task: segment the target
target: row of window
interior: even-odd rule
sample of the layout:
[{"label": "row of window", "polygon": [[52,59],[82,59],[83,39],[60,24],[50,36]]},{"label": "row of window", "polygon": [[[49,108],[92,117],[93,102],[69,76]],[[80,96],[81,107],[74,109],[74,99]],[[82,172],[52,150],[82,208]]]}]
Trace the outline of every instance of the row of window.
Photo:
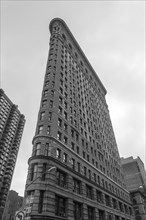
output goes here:
[{"label": "row of window", "polygon": [[[75,96],[75,91],[74,93],[75,87],[75,78],[76,74],[74,74],[74,71],[77,71],[78,83],[80,80],[79,86],[83,93],[87,93],[87,97],[92,103],[90,104],[94,105],[93,104],[95,100],[90,96],[93,96],[97,98],[98,93],[94,92],[91,85],[90,84],[86,78],[85,80],[85,76],[83,72],[79,70],[79,68],[75,65],[74,61],[71,57],[69,53],[63,48],[62,57],[64,60],[64,57],[67,62],[65,62],[62,60],[61,68],[60,66],[61,72],[60,77],[62,77],[62,74],[67,73],[68,75],[68,79],[69,77],[71,78],[69,79],[73,81],[69,83],[67,80],[67,75],[65,75],[65,79],[63,81],[63,78],[60,78],[60,91],[62,94],[66,92],[68,89],[70,84],[71,92],[74,94],[74,98]],[[66,111],[65,114],[60,105],[59,110],[60,114],[64,113],[64,116],[67,121],[68,116]],[[73,126],[78,127],[77,122],[73,117],[71,119],[70,117],[71,123]],[[82,98],[82,94],[79,93],[79,94],[81,101],[79,104],[80,104],[80,107],[85,107],[80,103],[84,103],[85,100]],[[49,64],[48,66],[49,70],[48,68],[49,71],[55,70],[54,67]],[[87,133],[82,127],[81,131],[85,136],[86,139],[87,137]],[[67,144],[67,138],[68,137],[64,136],[62,138],[65,144],[66,142]],[[92,107],[88,110],[92,112],[91,116],[95,111],[93,112],[92,113],[93,107],[94,106],[90,106]],[[60,139],[61,133],[58,134],[58,139]],[[86,130],[86,125],[84,122],[83,125],[85,128]],[[74,116],[76,117],[77,112],[74,112],[75,115]],[[53,56],[53,53],[50,53],[50,56]],[[66,101],[66,108],[67,110],[67,105],[68,103]],[[69,62],[71,66],[69,66],[68,65],[68,60]],[[85,104],[87,104],[86,108],[88,107],[88,103]],[[50,82],[53,83],[55,83],[55,81]],[[103,173],[104,171],[104,166],[103,168]],[[53,105],[50,102],[51,106]],[[87,154],[87,158],[88,160],[88,156]],[[69,69],[67,68],[69,67]],[[88,86],[88,90],[87,88]],[[84,133],[85,131],[85,135]],[[76,106],[76,103],[75,104]],[[91,137],[90,138],[91,140]],[[102,170],[102,167],[101,168]],[[115,179],[116,181],[116,178]]]},{"label": "row of window", "polygon": [[[43,120],[44,118],[45,112],[44,111],[40,113],[40,120]],[[58,121],[58,126],[62,127],[60,126],[62,126],[62,122],[60,118]],[[48,120],[51,120],[52,112],[49,112]],[[62,114],[62,112],[63,112],[61,107],[59,105],[59,113]],[[64,112],[64,117],[67,121],[67,114],[68,113]],[[67,124],[63,125],[65,126],[65,130],[67,133]],[[83,130],[81,127],[81,133],[83,136]],[[89,140],[91,143],[91,139],[90,141],[91,137],[89,135]],[[76,125],[76,121],[74,121],[75,127]],[[66,101],[65,103],[65,107],[67,105]],[[95,141],[93,140],[94,143],[92,144],[95,145]],[[97,144],[97,148],[99,148],[98,143]],[[84,146],[84,143],[81,145]],[[84,142],[84,141],[85,140],[81,141]],[[87,136],[86,134],[85,136]],[[99,137],[98,138],[99,140]],[[111,159],[112,161],[112,158]]]},{"label": "row of window", "polygon": [[[76,128],[77,126],[77,121],[72,119],[74,118],[71,116],[70,118],[71,124],[75,126]],[[58,109],[59,114],[61,114],[62,116],[63,110],[61,106],[60,105]],[[45,112],[42,112],[40,116],[40,119],[43,120],[44,118],[44,116]],[[67,121],[68,117],[67,112],[64,111],[64,117]],[[92,139],[89,135],[89,141],[92,143],[93,140],[93,146],[95,143],[94,139]],[[53,105],[53,100],[50,100],[50,106],[52,109]],[[100,138],[99,134],[98,137],[96,133],[95,132],[95,137],[96,139],[100,139],[99,136]],[[67,106],[67,102],[64,102],[65,108],[66,110]],[[82,126],[81,129],[81,134],[84,135]],[[62,102],[62,98],[60,97],[59,96],[59,101]],[[85,130],[85,138],[87,138],[87,133]],[[81,117],[80,120],[81,124],[83,123]],[[74,115],[76,115],[76,110],[74,110]],[[86,123],[84,121],[84,127],[86,127]],[[90,133],[90,128],[91,127],[88,127],[89,129],[88,129]],[[46,101],[43,101],[43,103],[45,102],[46,104]]]},{"label": "row of window", "polygon": [[120,193],[120,190],[115,187],[111,184],[109,183],[108,185],[107,181],[104,181],[104,179],[101,179],[100,176],[99,176],[94,173],[92,174],[91,170],[89,168],[88,170],[86,166],[81,167],[81,165],[78,161],[77,163],[74,158],[68,159],[68,155],[66,153],[62,153],[60,149],[58,148],[56,151],[56,158],[60,160],[62,160],[63,163],[70,163],[70,164],[72,168],[73,169],[78,172],[81,173],[82,170],[83,175],[93,181],[100,185],[104,188],[111,191],[112,192],[119,196],[119,197],[127,199],[128,197],[121,191]]},{"label": "row of window", "polygon": [[[92,161],[89,160],[91,160],[89,154],[87,154],[83,149],[82,154],[83,158],[87,160],[87,161],[92,163],[95,167],[99,169],[104,173],[105,173],[105,167],[102,165],[101,164],[99,165],[97,161],[92,158]],[[68,136],[64,135],[63,135],[61,131],[58,131],[57,135],[57,139],[67,145],[68,143]],[[103,155],[99,152],[95,150],[93,151],[93,147],[91,147],[91,155],[95,155],[93,156],[99,160],[100,161],[98,162],[103,161]],[[77,144],[79,140],[79,135],[72,129],[71,130],[71,136],[73,139],[74,135],[76,136],[76,140]],[[35,152],[36,152],[35,155],[39,155],[40,154],[40,150],[41,146],[39,142],[37,145],[36,143]],[[116,176],[112,175],[111,174],[109,171],[107,171],[107,175],[114,179],[114,181],[119,182],[117,183],[122,184],[118,179]],[[75,150],[75,144],[72,140],[71,142],[71,146],[72,150]],[[63,124],[64,128],[64,131],[67,132],[68,125],[65,123]],[[58,122],[58,126],[61,127],[62,125],[62,121],[59,117]],[[39,129],[39,134],[42,134],[43,130],[43,126],[40,126]],[[81,154],[79,147],[80,146],[76,146],[76,152],[79,154]],[[47,129],[47,134],[50,134],[50,126],[48,126]],[[88,147],[88,143],[86,143],[86,151],[89,152]],[[82,145],[84,148],[84,141],[82,138]],[[110,168],[110,167],[106,160],[106,167],[108,164],[108,168]],[[116,169],[116,173],[120,175],[117,168]],[[115,173],[114,167],[112,167]],[[98,152],[98,155],[95,154]],[[59,152],[59,149],[58,150]]]},{"label": "row of window", "polygon": [[[54,213],[56,216],[65,217],[65,219],[68,215],[68,199],[64,197],[57,194],[55,196],[55,208]],[[81,203],[77,201],[73,200],[72,208],[73,212],[73,216],[74,220],[83,220],[84,218],[83,207],[83,203]],[[108,218],[108,220],[112,220],[114,215],[115,219],[116,220],[120,220],[120,216],[106,212],[106,214],[104,210],[98,209],[98,212],[99,220],[105,220],[106,215]],[[95,209],[96,208],[88,205],[87,206],[87,214],[88,220],[95,220],[96,218]],[[42,189],[40,192],[39,198],[38,209],[38,213],[42,213],[43,211],[43,205],[45,193]],[[123,218],[121,219],[123,220],[127,220],[129,219]]]},{"label": "row of window", "polygon": [[[58,148],[56,151],[56,158],[60,160],[62,160],[62,162],[67,164],[69,163],[73,170],[77,171],[77,172],[81,173],[86,177],[90,179],[91,181],[96,182],[96,183],[104,188],[109,191],[114,193],[118,196],[124,199],[125,199],[129,198],[121,191],[115,187],[111,184],[110,183],[108,184],[105,180],[95,173],[92,174],[91,170],[87,169],[87,167],[85,166],[81,167],[81,164],[78,162],[76,163],[74,158],[72,158],[68,159],[68,155],[65,153],[62,154],[60,149]],[[32,179],[36,178],[37,170],[37,164],[34,164],[31,169],[30,180],[34,180]],[[60,172],[62,174],[60,174],[64,182],[62,185],[66,186],[66,182],[67,174],[66,175],[63,171],[62,173]],[[39,152],[40,154],[40,143],[38,143],[38,147],[36,151],[35,152],[37,156]],[[46,164],[44,165],[43,166],[43,172],[45,172],[46,168]]]},{"label": "row of window", "polygon": [[[50,100],[50,106],[52,109],[53,105],[53,100]],[[66,101],[64,102],[65,108],[66,110],[67,108],[67,102]],[[62,103],[62,97],[59,97],[59,103]],[[75,109],[74,111],[74,115],[76,118],[77,113]],[[46,101],[43,101],[42,105],[43,103],[43,107],[45,103],[46,105]],[[86,128],[86,122],[84,122],[84,128]],[[82,118],[80,118],[80,122],[82,125]],[[59,109],[60,111],[59,112],[62,113],[62,111],[60,110],[61,108],[60,106]],[[90,128],[88,125],[89,130],[88,128],[89,132],[90,132]],[[93,134],[93,129],[92,131],[92,136]],[[97,138],[97,133],[96,135],[96,140]],[[43,91],[46,92],[47,92],[47,90]],[[72,107],[70,107],[71,109],[72,112]],[[81,112],[82,112],[82,111],[81,110]],[[89,123],[88,122],[88,124],[89,124]],[[91,124],[91,126],[92,126],[92,125]],[[82,133],[83,133],[83,132],[82,131]]]},{"label": "row of window", "polygon": [[[87,107],[86,105],[87,108],[89,105],[88,106],[86,102]],[[93,120],[94,122],[94,117]],[[106,122],[105,119],[104,121]],[[79,102],[79,104],[80,104],[80,103]],[[93,114],[93,113],[92,112],[92,114]],[[96,118],[95,119],[96,121]],[[91,124],[91,126],[92,126],[92,125]],[[106,128],[106,130],[107,130],[107,129]],[[108,131],[108,133],[109,133],[109,132]]]},{"label": "row of window", "polygon": [[[86,67],[84,67],[84,63],[81,59],[79,62],[79,57],[77,53],[78,52],[74,52],[74,55],[73,52],[73,48],[71,44],[69,43],[68,42],[68,46],[67,50],[66,50],[65,46],[62,44],[63,54],[65,53],[67,54],[68,53],[68,54],[70,56],[68,56],[70,60],[74,67],[78,66],[75,64],[77,63],[83,68],[84,68],[84,70],[86,74],[86,75],[89,79],[90,82],[95,89],[97,88],[97,85],[95,81],[93,79],[91,75],[89,77],[89,72]],[[66,43],[66,37],[63,33],[62,36],[62,37]],[[100,89],[97,90],[100,92]],[[67,51],[68,50],[69,52],[69,53]],[[92,82],[94,81],[94,83]],[[73,59],[72,57],[73,56]]]}]

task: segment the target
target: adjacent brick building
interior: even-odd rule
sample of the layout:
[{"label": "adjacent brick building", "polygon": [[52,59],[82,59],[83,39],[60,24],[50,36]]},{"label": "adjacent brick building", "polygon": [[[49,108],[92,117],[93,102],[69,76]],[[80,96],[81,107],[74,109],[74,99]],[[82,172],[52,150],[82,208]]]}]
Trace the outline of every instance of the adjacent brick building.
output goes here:
[{"label": "adjacent brick building", "polygon": [[131,197],[135,214],[135,216],[136,220],[145,220],[146,218],[146,173],[143,162],[142,162],[140,158],[138,156],[135,160],[133,157],[129,157],[127,158],[121,158],[121,161],[126,180],[127,188],[129,190]]},{"label": "adjacent brick building", "polygon": [[[27,178],[25,195],[27,199],[30,198],[28,214],[26,219],[71,220],[103,220],[107,219],[112,220],[127,220],[134,219],[129,194],[126,188],[118,150],[113,130],[105,97],[106,93],[106,89],[95,72],[76,40],[63,20],[57,18],[52,20],[50,24],[50,46],[39,112],[35,135],[33,139],[33,148],[32,155],[29,159],[29,169]],[[57,169],[47,173],[48,169],[54,165]]]},{"label": "adjacent brick building", "polygon": [[11,101],[7,96],[1,88],[0,91],[0,219],[2,219],[3,212],[4,210],[5,204],[11,183],[12,178],[15,165],[18,152],[22,135],[25,122],[24,115],[20,114],[20,111],[19,111],[17,106],[12,103]]}]

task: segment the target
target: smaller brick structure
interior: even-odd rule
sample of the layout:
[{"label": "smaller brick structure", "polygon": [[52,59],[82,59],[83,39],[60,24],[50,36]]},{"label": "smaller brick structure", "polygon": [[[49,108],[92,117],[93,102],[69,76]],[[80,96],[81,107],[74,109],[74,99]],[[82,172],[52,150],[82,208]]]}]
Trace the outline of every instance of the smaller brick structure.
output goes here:
[{"label": "smaller brick structure", "polygon": [[18,210],[22,207],[23,199],[23,197],[19,196],[17,192],[12,190],[10,190],[8,195],[4,211],[3,220],[13,220],[16,212]]},{"label": "smaller brick structure", "polygon": [[135,160],[133,157],[130,157],[126,158],[121,158],[121,162],[123,167],[123,169],[125,176],[127,187],[128,191],[129,190],[131,198],[133,204],[133,208],[135,213],[135,219],[138,220],[145,220],[146,218],[146,173],[143,162],[142,162],[140,158],[138,156]]}]

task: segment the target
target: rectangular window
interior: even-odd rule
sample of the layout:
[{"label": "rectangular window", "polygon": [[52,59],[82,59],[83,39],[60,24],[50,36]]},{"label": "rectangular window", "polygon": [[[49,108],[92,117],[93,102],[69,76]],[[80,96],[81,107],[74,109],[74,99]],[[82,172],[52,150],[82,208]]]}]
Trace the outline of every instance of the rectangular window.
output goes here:
[{"label": "rectangular window", "polygon": [[83,151],[83,157],[85,160],[85,151]]},{"label": "rectangular window", "polygon": [[65,91],[64,96],[67,100],[68,96],[66,92]]},{"label": "rectangular window", "polygon": [[62,114],[62,109],[59,105],[58,112],[60,114]]},{"label": "rectangular window", "polygon": [[117,203],[116,199],[112,199],[113,207],[115,209],[117,209]]},{"label": "rectangular window", "polygon": [[80,174],[80,164],[81,163],[77,162],[77,170]]},{"label": "rectangular window", "polygon": [[79,203],[75,201],[73,203],[73,210],[74,216],[74,220],[82,220],[82,207],[81,203]]},{"label": "rectangular window", "polygon": [[76,132],[76,141],[79,141],[79,136]]},{"label": "rectangular window", "polygon": [[59,104],[62,104],[63,102],[63,101],[62,97],[59,97]]},{"label": "rectangular window", "polygon": [[71,143],[71,147],[73,151],[75,147],[75,144],[72,142]]},{"label": "rectangular window", "polygon": [[64,117],[67,121],[67,112],[64,112]]},{"label": "rectangular window", "polygon": [[38,134],[42,134],[43,130],[43,125],[40,125],[38,128]]},{"label": "rectangular window", "polygon": [[67,124],[64,123],[64,131],[67,132],[67,126],[68,128]]},{"label": "rectangular window", "polygon": [[96,190],[96,194],[97,202],[102,203],[103,201],[102,192],[98,190]]},{"label": "rectangular window", "polygon": [[79,147],[77,145],[77,152],[79,155]]},{"label": "rectangular window", "polygon": [[61,136],[62,136],[61,132],[58,131],[57,135],[57,139],[61,141]]},{"label": "rectangular window", "polygon": [[105,200],[106,206],[110,206],[110,197],[107,195],[105,195]]},{"label": "rectangular window", "polygon": [[62,121],[59,117],[58,122],[58,126],[61,127],[62,127]]},{"label": "rectangular window", "polygon": [[57,148],[56,151],[56,158],[60,159],[61,157],[61,150]]},{"label": "rectangular window", "polygon": [[48,126],[47,129],[47,134],[50,134],[50,126]]},{"label": "rectangular window", "polygon": [[44,90],[44,97],[46,97],[48,93],[48,90]]},{"label": "rectangular window", "polygon": [[63,162],[66,163],[67,163],[67,154],[65,152],[63,155]]},{"label": "rectangular window", "polygon": [[45,112],[41,112],[40,116],[40,120],[44,120]]},{"label": "rectangular window", "polygon": [[71,124],[73,124],[73,120],[72,116],[70,116],[70,120]]},{"label": "rectangular window", "polygon": [[93,188],[91,186],[87,185],[86,186],[86,194],[87,198],[93,199]]},{"label": "rectangular window", "polygon": [[[89,206],[88,206],[88,220],[94,220],[95,219],[95,215],[94,217],[95,213],[94,215],[94,208]],[[100,219],[100,218],[99,217],[99,219]],[[101,220],[102,220],[102,219],[101,218]]]},{"label": "rectangular window", "polygon": [[55,91],[51,90],[51,95],[52,99],[54,96],[54,92]]},{"label": "rectangular window", "polygon": [[62,187],[66,188],[67,185],[65,184],[67,183],[66,180],[66,175],[67,177],[66,173],[63,172],[59,170],[57,170],[56,177],[57,175],[56,179],[57,177],[57,184]]},{"label": "rectangular window", "polygon": [[99,210],[98,212],[99,214],[99,218],[100,220],[104,220],[105,218],[105,212],[103,210]]},{"label": "rectangular window", "polygon": [[45,83],[45,87],[49,85],[49,81],[48,79]]},{"label": "rectangular window", "polygon": [[48,119],[50,122],[52,118],[52,112],[49,112]]},{"label": "rectangular window", "polygon": [[91,179],[91,170],[88,170],[88,174],[90,181]]},{"label": "rectangular window", "polygon": [[41,145],[41,143],[37,143],[35,149],[35,156],[38,155],[40,155]]},{"label": "rectangular window", "polygon": [[75,192],[79,194],[81,194],[81,182],[78,180],[74,178],[73,179],[73,192]]},{"label": "rectangular window", "polygon": [[50,107],[53,108],[53,102],[54,101],[50,100]]},{"label": "rectangular window", "polygon": [[84,167],[84,174],[86,177],[87,173],[87,169],[88,168]]},{"label": "rectangular window", "polygon": [[43,207],[44,193],[45,192],[41,190],[40,193],[39,198],[38,209],[38,213],[42,213]]},{"label": "rectangular window", "polygon": [[74,120],[74,126],[77,127],[77,122],[78,121]]},{"label": "rectangular window", "polygon": [[63,94],[63,90],[60,86],[59,90],[60,88],[60,93]]},{"label": "rectangular window", "polygon": [[94,182],[96,182],[96,174],[94,172]]},{"label": "rectangular window", "polygon": [[56,194],[55,199],[55,215],[63,217],[66,217],[66,199],[60,196],[57,196]]},{"label": "rectangular window", "polygon": [[73,170],[75,170],[75,161],[72,157],[71,161],[71,165]]},{"label": "rectangular window", "polygon": [[37,169],[38,165],[36,164],[32,164],[31,169],[30,177],[30,181],[34,180],[36,177],[37,173]]},{"label": "rectangular window", "polygon": [[74,137],[74,131],[75,130],[71,129],[71,136]]},{"label": "rectangular window", "polygon": [[84,139],[82,139],[82,146],[84,146]]},{"label": "rectangular window", "polygon": [[67,102],[64,102],[64,106],[66,110],[67,108]]},{"label": "rectangular window", "polygon": [[46,176],[47,166],[47,164],[45,163],[43,163],[42,172],[42,179],[40,180],[44,181]]},{"label": "rectangular window", "polygon": [[64,138],[64,143],[67,144],[68,139],[65,135]]}]

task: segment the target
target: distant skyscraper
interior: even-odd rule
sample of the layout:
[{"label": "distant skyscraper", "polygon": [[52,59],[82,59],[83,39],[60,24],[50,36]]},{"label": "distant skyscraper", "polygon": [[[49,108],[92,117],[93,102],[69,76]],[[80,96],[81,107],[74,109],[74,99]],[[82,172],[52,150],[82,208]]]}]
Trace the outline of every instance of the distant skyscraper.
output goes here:
[{"label": "distant skyscraper", "polygon": [[[106,220],[127,220],[134,219],[132,211],[129,193],[126,189],[123,172],[121,168],[120,158],[110,118],[107,104],[105,98],[106,92],[105,88],[100,80],[64,21],[58,18],[52,20],[50,24],[50,47],[41,101],[35,135],[33,139],[33,150],[32,155],[29,159],[29,168],[26,186],[26,200],[29,201],[29,215],[33,220],[37,219],[60,220],[66,219],[79,220]],[[48,168],[55,166],[57,169],[47,173]]]},{"label": "distant skyscraper", "polygon": [[0,218],[1,220],[4,209],[7,196],[11,183],[12,178],[15,165],[18,152],[22,135],[25,122],[24,115],[20,114],[20,113],[16,105],[14,105],[6,95],[2,89],[0,89]]},{"label": "distant skyscraper", "polygon": [[129,190],[131,197],[131,199],[133,203],[133,207],[135,212],[136,220],[145,220],[146,218],[146,173],[143,162],[142,162],[140,158],[138,156],[135,160],[133,157],[129,157],[127,158],[121,158],[121,161],[126,180],[127,188]]}]

